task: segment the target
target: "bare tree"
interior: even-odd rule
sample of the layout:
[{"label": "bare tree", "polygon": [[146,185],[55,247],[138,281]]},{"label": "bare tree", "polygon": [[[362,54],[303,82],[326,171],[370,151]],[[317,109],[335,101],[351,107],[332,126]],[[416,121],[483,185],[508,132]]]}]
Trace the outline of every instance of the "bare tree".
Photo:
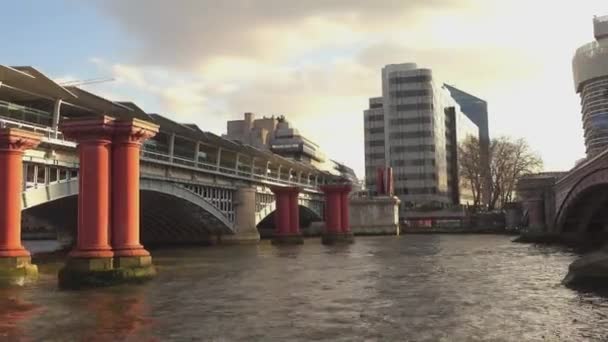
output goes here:
[{"label": "bare tree", "polygon": [[483,169],[479,139],[473,136],[469,136],[458,146],[459,172],[460,184],[464,185],[471,190],[473,197],[473,206],[478,207],[481,203],[481,196],[483,189]]},{"label": "bare tree", "polygon": [[528,174],[540,171],[543,165],[542,159],[536,153],[532,152],[527,142],[523,139],[514,140],[508,137],[503,136],[492,140],[490,147],[490,157],[491,193],[488,209],[492,210],[503,205],[512,200],[515,186],[519,178]]},{"label": "bare tree", "polygon": [[474,137],[468,137],[459,146],[459,170],[461,182],[466,182],[472,192],[475,206],[481,205],[481,194],[490,186],[487,206],[490,211],[512,200],[515,187],[517,180],[523,176],[541,170],[543,164],[541,158],[536,154],[532,152],[527,142],[523,139],[514,140],[504,136],[491,140],[489,151],[489,171],[490,182],[484,182],[484,171],[487,166],[483,162],[479,140]]}]

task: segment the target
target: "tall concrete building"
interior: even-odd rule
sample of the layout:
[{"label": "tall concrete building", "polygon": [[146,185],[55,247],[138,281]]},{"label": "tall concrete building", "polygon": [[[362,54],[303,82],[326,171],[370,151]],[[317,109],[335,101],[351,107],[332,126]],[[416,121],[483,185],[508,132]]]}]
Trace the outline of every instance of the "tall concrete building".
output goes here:
[{"label": "tall concrete building", "polygon": [[581,97],[583,127],[587,156],[590,158],[605,150],[608,146],[608,16],[593,17],[595,40],[578,48],[574,56],[572,64],[575,90]]},{"label": "tall concrete building", "polygon": [[434,78],[432,70],[418,67],[415,63],[386,65],[382,70],[382,97],[371,98],[368,109],[364,111],[366,184],[369,189],[375,189],[375,170],[379,167],[393,167],[395,194],[402,200],[403,208],[431,203],[446,205],[464,203],[472,203],[470,192],[458,179],[458,144],[469,135],[479,137],[479,127],[461,111],[460,105],[452,97],[448,89]]}]

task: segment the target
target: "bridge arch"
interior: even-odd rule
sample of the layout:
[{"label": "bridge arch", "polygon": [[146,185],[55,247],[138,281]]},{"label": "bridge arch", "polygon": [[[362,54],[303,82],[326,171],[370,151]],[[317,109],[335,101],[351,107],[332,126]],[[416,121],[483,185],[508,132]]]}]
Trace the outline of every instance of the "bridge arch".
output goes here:
[{"label": "bridge arch", "polygon": [[[272,237],[274,233],[275,226],[274,217],[276,211],[273,204],[272,210],[267,210],[263,215],[259,215],[256,219],[256,225],[262,237]],[[323,221],[322,212],[320,212],[313,207],[306,205],[306,202],[300,202],[298,207],[299,209],[300,227],[303,228],[310,226],[311,222]]]},{"label": "bridge arch", "polygon": [[583,232],[603,230],[601,226],[608,223],[608,213],[605,209],[606,204],[608,204],[608,167],[603,167],[593,171],[580,178],[572,187],[560,203],[556,203],[557,213],[555,220],[555,224],[556,232]]},{"label": "bridge arch", "polygon": [[[211,203],[194,192],[179,184],[161,180],[141,178],[140,182],[141,238],[143,244],[198,242],[210,241],[213,235],[222,234],[234,234],[234,223],[223,213]],[[53,225],[68,232],[61,232],[68,235],[75,235],[76,229],[78,179],[72,181],[50,184],[43,187],[29,189],[22,194],[23,209],[26,214],[30,214],[38,219],[46,220]]]}]

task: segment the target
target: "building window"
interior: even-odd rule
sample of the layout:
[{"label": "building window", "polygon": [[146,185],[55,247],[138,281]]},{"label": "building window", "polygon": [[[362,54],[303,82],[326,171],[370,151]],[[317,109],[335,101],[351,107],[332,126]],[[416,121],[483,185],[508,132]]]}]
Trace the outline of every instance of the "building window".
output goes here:
[{"label": "building window", "polygon": [[395,173],[393,178],[397,181],[418,180],[436,180],[438,179],[437,174],[433,172],[434,173]]},{"label": "building window", "polygon": [[366,154],[366,157],[370,159],[383,159],[384,157],[384,153],[368,153],[370,154]]},{"label": "building window", "polygon": [[431,90],[429,89],[414,89],[412,90],[398,90],[390,91],[389,93],[391,97],[401,97],[399,98],[407,97],[426,96],[430,96],[431,94]]},{"label": "building window", "polygon": [[416,138],[420,138],[431,137],[433,132],[429,131],[419,131],[417,132],[394,132],[390,133],[390,138],[393,139],[401,139]]},{"label": "building window", "polygon": [[370,134],[380,133],[384,133],[384,127],[377,127],[375,128],[370,128],[369,131]]},{"label": "building window", "polygon": [[411,118],[398,118],[390,119],[390,124],[393,125],[405,125],[422,124],[426,124],[431,123],[431,117],[427,116],[423,116],[425,117]]},{"label": "building window", "polygon": [[410,152],[434,152],[435,150],[435,146],[433,145],[410,145],[406,146],[391,146],[391,147],[390,151],[395,153]]},{"label": "building window", "polygon": [[382,108],[383,106],[383,104],[381,103],[373,103],[371,104],[370,105],[370,109]]},{"label": "building window", "polygon": [[368,121],[368,122],[381,121],[385,120],[383,115],[370,115],[367,117]]},{"label": "building window", "polygon": [[372,141],[368,141],[368,146],[371,147],[380,147],[385,145],[384,140],[370,140]]},{"label": "building window", "polygon": [[432,78],[431,77],[430,75],[420,75],[416,76],[393,77],[389,79],[389,84],[400,84],[415,83],[430,82]]},{"label": "building window", "polygon": [[431,103],[416,103],[412,104],[403,104],[391,105],[391,108],[399,112],[400,111],[424,110],[432,110],[435,106]]},{"label": "building window", "polygon": [[396,160],[392,160],[392,165],[395,166],[399,167],[408,166],[418,166],[431,165],[435,165],[435,160],[433,159],[406,159],[408,160],[400,159],[394,159]]}]

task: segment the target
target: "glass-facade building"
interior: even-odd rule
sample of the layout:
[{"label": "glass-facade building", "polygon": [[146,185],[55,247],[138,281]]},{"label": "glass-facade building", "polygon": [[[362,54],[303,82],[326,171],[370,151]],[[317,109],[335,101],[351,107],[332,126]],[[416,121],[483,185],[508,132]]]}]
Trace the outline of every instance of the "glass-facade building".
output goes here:
[{"label": "glass-facade building", "polygon": [[[418,67],[413,63],[387,65],[382,70],[382,97],[370,99],[370,107],[364,111],[366,184],[369,189],[375,189],[375,175],[377,167],[393,167],[395,193],[401,200],[404,208],[429,203],[438,203],[444,205],[460,203],[461,199],[458,190],[458,172],[456,147],[459,134],[458,129],[474,125],[461,111],[459,106],[442,83],[435,80],[432,70]],[[475,128],[471,133],[478,137],[479,128]]]},{"label": "glass-facade building", "polygon": [[608,147],[608,16],[593,18],[595,41],[586,44],[576,50],[572,63],[575,91],[580,95],[586,152],[588,157],[593,157],[602,152]]},{"label": "glass-facade building", "polygon": [[490,157],[489,153],[490,141],[488,117],[488,106],[486,101],[469,93],[457,88],[452,85],[445,84],[446,89],[450,92],[451,97],[459,104],[462,113],[468,117],[479,129],[478,133],[480,145],[480,154],[481,162],[484,167],[483,180],[484,185],[483,189],[485,190],[481,195],[481,203],[489,203],[491,183],[490,170]]}]

